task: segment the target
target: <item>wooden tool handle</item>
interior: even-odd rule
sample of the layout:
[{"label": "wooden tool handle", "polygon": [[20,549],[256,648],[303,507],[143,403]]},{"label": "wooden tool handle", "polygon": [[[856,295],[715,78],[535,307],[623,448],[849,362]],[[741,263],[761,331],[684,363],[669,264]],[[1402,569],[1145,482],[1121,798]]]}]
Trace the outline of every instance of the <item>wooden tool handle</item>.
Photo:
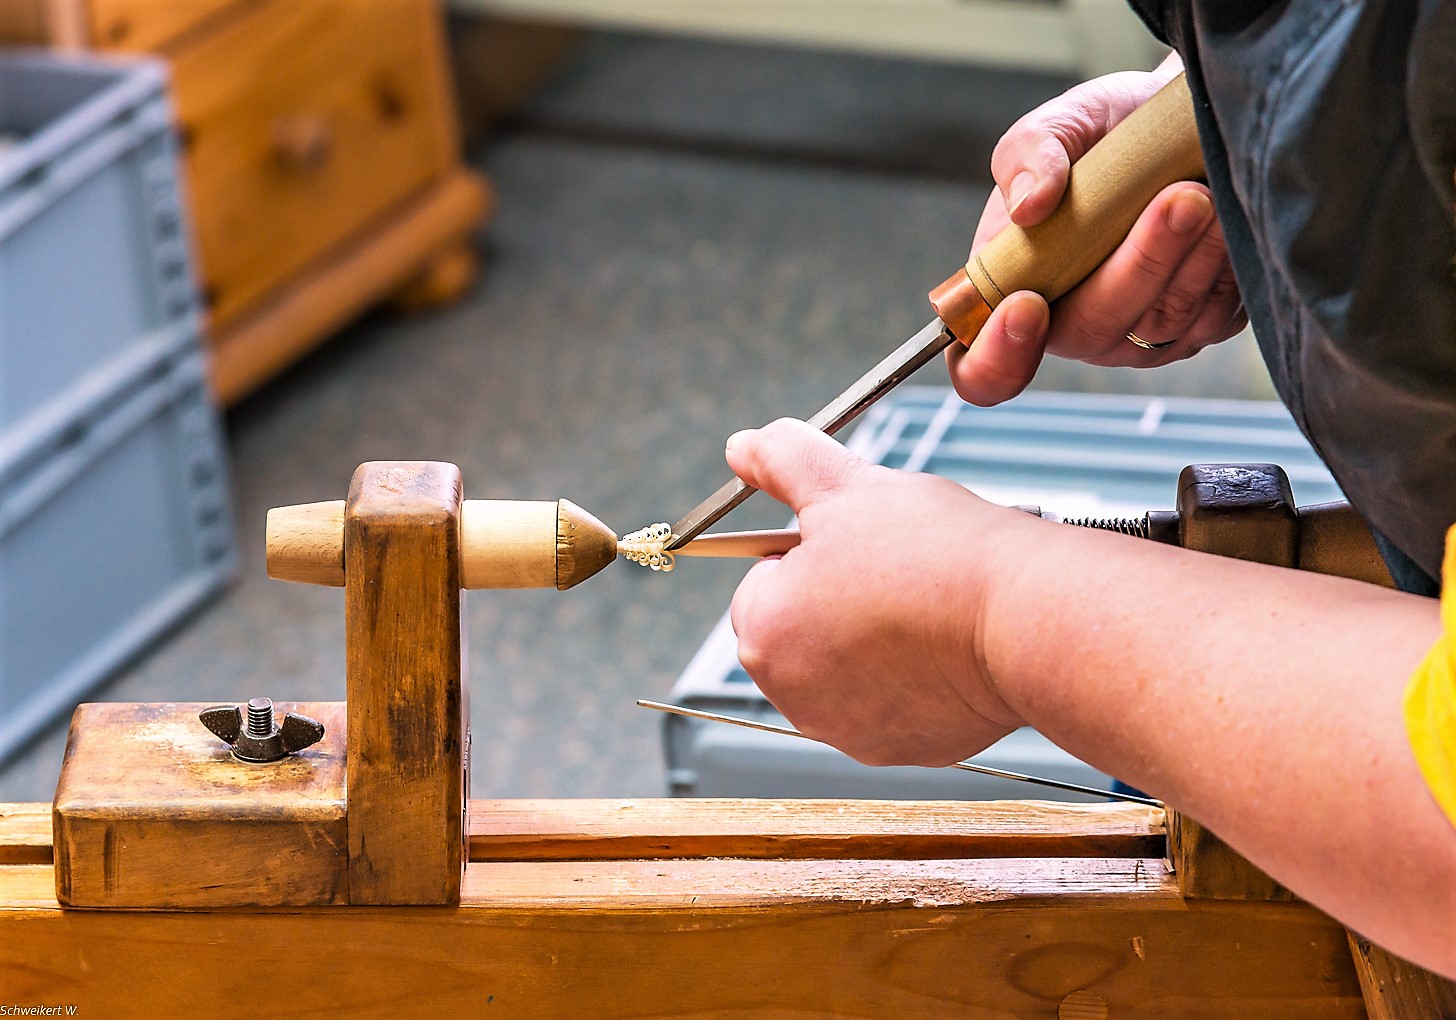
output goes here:
[{"label": "wooden tool handle", "polygon": [[932,292],[931,300],[946,325],[963,342],[974,338],[986,316],[1005,296],[1020,290],[1033,290],[1051,301],[1065,294],[1095,270],[1125,237],[1148,203],[1169,183],[1203,178],[1204,169],[1186,77],[1181,73],[1113,129],[1072,166],[1063,199],[1047,220],[1027,229],[1010,224],[978,250],[964,268]]}]

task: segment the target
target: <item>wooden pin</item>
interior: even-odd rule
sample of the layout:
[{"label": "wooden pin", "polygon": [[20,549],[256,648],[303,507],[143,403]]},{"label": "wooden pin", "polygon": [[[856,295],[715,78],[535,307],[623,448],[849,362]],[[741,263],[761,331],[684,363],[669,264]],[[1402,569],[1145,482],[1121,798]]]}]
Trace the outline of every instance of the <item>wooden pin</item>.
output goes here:
[{"label": "wooden pin", "polygon": [[744,532],[734,532],[702,535],[680,547],[668,550],[674,538],[671,526],[662,522],[625,535],[618,543],[618,552],[628,559],[656,571],[669,572],[675,568],[675,556],[762,558],[785,553],[800,543],[800,531],[790,529]]}]

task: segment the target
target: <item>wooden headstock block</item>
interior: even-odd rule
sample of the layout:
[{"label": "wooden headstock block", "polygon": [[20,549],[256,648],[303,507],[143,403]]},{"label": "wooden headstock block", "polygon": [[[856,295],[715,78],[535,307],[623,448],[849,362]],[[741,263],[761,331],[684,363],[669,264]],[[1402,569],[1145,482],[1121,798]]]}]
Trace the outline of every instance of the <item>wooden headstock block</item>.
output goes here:
[{"label": "wooden headstock block", "polygon": [[[305,705],[298,710],[325,723],[323,741],[266,765],[241,762],[197,717],[205,705],[82,704],[74,718],[53,812],[57,897],[66,906],[168,909],[347,904],[458,904],[465,858],[469,735],[462,651],[461,479],[455,465],[429,462],[373,462],[359,466],[340,514],[328,514],[342,519],[342,580],[346,595],[347,702]],[[544,504],[553,511],[546,535],[556,562],[555,504]]]}]

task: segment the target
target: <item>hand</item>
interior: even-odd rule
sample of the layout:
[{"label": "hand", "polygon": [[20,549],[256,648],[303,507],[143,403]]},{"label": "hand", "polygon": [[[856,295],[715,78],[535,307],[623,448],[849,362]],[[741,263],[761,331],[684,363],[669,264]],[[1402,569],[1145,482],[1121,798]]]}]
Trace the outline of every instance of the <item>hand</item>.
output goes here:
[{"label": "hand", "polygon": [[770,701],[806,734],[831,744],[864,763],[942,766],[980,751],[1021,724],[990,685],[977,644],[977,623],[998,529],[1021,513],[986,503],[951,481],[868,464],[804,422],[783,419],[757,431],[740,432],[728,440],[727,463],[740,478],[793,508],[799,516],[802,544],[784,555],[758,563],[741,582],[731,607],[741,662]]},{"label": "hand", "polygon": [[[953,385],[964,400],[987,407],[1018,395],[1031,382],[1044,352],[1101,366],[1156,367],[1187,358],[1238,333],[1248,323],[1207,187],[1194,181],[1171,184],[1152,200],[1123,242],[1096,271],[1049,309],[1040,295],[1025,291],[1006,296],[970,346],[953,345],[946,353]],[[1175,55],[1154,73],[1115,73],[1080,85],[1022,117],[998,142],[991,161],[996,184],[976,231],[972,253],[1011,221],[1024,228],[1041,222],[1056,208],[1064,192],[1071,164],[1182,68]],[[1126,338],[1130,332],[1151,343],[1176,342],[1156,352],[1138,347]]]}]

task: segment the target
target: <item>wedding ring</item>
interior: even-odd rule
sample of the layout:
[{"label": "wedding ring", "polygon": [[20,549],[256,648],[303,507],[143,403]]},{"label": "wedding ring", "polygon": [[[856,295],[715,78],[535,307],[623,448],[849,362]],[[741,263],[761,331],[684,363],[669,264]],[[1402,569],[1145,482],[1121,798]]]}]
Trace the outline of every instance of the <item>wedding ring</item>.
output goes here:
[{"label": "wedding ring", "polygon": [[1176,342],[1176,337],[1175,339],[1157,343],[1150,342],[1141,338],[1134,333],[1130,332],[1126,334],[1127,340],[1139,347],[1148,350],[1157,350],[1165,348]]}]

